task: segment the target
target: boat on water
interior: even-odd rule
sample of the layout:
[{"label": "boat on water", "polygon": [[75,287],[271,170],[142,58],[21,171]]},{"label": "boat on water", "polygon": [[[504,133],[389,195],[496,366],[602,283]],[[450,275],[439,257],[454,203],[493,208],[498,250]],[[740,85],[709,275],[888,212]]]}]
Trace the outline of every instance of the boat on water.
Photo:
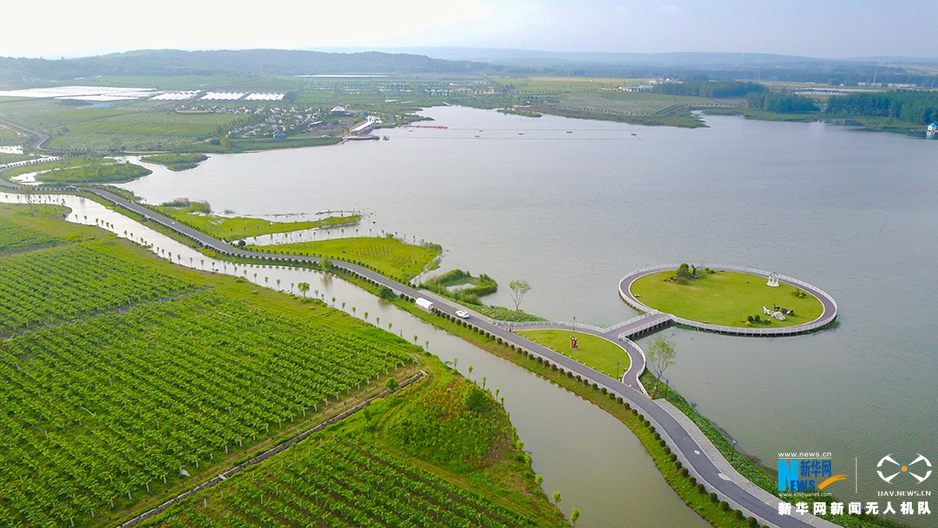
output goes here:
[{"label": "boat on water", "polygon": [[934,123],[932,123],[927,127],[926,136],[929,139],[934,139],[936,135],[937,133],[938,135],[938,124]]}]

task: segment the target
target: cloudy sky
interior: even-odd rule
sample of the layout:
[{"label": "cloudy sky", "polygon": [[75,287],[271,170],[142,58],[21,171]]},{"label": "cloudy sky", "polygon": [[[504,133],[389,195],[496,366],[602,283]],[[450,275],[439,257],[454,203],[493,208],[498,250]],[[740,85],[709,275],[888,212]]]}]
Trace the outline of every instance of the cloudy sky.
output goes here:
[{"label": "cloudy sky", "polygon": [[938,18],[938,3],[934,0],[709,0],[705,1],[649,0],[381,0],[283,0],[276,2],[233,0],[46,0],[40,3],[9,0],[0,5],[0,56],[69,57],[145,48],[210,49],[267,48],[306,49],[348,47],[456,46],[592,52],[753,52],[832,58],[880,56],[937,57],[934,26]]}]

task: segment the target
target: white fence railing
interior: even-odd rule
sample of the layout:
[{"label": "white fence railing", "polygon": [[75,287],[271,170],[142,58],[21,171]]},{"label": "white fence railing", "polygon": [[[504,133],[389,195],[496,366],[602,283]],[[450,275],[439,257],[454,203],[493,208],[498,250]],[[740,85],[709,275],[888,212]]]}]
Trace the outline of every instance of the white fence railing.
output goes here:
[{"label": "white fence railing", "polygon": [[607,332],[609,328],[583,323],[574,323],[563,321],[525,321],[521,322],[498,320],[492,319],[491,323],[498,326],[509,326],[513,328],[538,327],[555,327],[576,328],[589,330],[601,333]]},{"label": "white fence railing", "polygon": [[[818,318],[810,322],[793,326],[769,328],[735,327],[703,323],[673,316],[675,323],[703,330],[736,335],[761,336],[774,336],[800,334],[818,329],[832,322],[836,317],[838,308],[835,300],[822,289],[800,280],[783,275],[777,275],[780,281],[803,288],[821,301],[824,310]],[[630,288],[632,282],[637,278],[650,272],[664,271],[675,269],[680,265],[670,264],[641,268],[626,275],[620,280],[619,287],[620,297],[628,304],[635,309],[649,313],[659,312],[645,305],[632,294]],[[734,272],[746,273],[757,276],[768,278],[772,273],[757,269],[733,266],[720,266],[712,265],[706,267]],[[628,278],[633,279],[625,284]]]}]

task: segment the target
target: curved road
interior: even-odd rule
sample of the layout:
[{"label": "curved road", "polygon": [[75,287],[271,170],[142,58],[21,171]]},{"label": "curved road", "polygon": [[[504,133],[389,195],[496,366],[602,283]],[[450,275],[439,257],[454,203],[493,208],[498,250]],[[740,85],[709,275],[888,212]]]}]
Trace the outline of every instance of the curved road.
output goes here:
[{"label": "curved road", "polygon": [[[672,450],[695,477],[735,508],[743,511],[748,516],[754,516],[763,524],[785,528],[804,528],[810,526],[837,526],[810,515],[784,516],[778,514],[778,499],[756,489],[747,481],[735,482],[717,466],[730,468],[725,459],[713,450],[712,445],[687,421],[680,422],[660,405],[635,388],[570,359],[563,355],[525,339],[480,317],[472,317],[467,322],[481,330],[540,357],[566,371],[572,372],[619,396],[636,408],[652,423]],[[291,262],[319,262],[320,258],[291,255],[260,254],[239,249],[182,225],[167,217],[100,189],[83,189],[119,206],[143,216],[149,221],[159,223],[223,255],[244,257],[281,262],[287,265]],[[390,288],[397,294],[413,299],[423,297],[431,299],[439,312],[455,317],[455,312],[463,307],[445,299],[394,281],[361,266],[344,262],[334,264],[365,279]]]}]

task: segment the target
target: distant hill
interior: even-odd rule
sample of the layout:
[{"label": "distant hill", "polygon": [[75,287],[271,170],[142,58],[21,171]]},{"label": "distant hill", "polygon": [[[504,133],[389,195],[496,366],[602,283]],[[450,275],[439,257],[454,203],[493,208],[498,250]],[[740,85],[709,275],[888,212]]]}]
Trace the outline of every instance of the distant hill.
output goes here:
[{"label": "distant hill", "polygon": [[380,51],[399,53],[412,53],[440,59],[485,62],[502,65],[509,71],[554,75],[610,77],[682,77],[690,75],[706,75],[713,79],[735,79],[855,85],[859,82],[912,83],[922,86],[938,86],[938,58],[878,57],[839,59],[829,59],[771,54],[700,52],[644,53],[558,52],[538,50],[446,47],[412,47],[408,48],[385,48]]},{"label": "distant hill", "polygon": [[928,87],[938,87],[938,60],[891,57],[839,60],[767,54],[731,53],[577,53],[508,49],[439,47],[385,49],[381,51],[357,50],[306,51],[302,50],[222,50],[208,51],[144,50],[72,59],[51,60],[41,59],[0,58],[0,84],[28,84],[34,81],[66,81],[80,77],[109,76],[214,75],[234,72],[273,75],[358,74],[458,74],[487,73],[495,75],[561,75],[607,77],[706,77],[716,79],[804,82],[850,86],[859,83],[905,83]]},{"label": "distant hill", "polygon": [[50,60],[44,59],[0,58],[0,81],[12,81],[26,79],[63,80],[101,75],[175,75],[196,74],[201,75],[234,72],[275,75],[329,74],[352,73],[398,74],[411,73],[470,73],[484,70],[491,65],[472,61],[435,59],[414,54],[374,52],[334,53],[307,51],[258,49],[254,50],[184,51],[176,50],[144,50],[73,59]]}]

